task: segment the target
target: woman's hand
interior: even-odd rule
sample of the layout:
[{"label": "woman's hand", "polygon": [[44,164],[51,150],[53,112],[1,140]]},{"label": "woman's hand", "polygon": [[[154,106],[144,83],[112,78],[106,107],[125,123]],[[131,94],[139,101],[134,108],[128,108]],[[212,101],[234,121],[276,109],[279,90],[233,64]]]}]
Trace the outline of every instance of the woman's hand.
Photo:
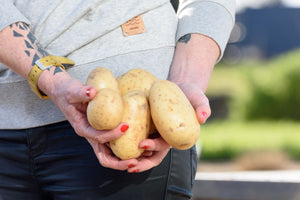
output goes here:
[{"label": "woman's hand", "polygon": [[220,54],[220,50],[218,46],[215,41],[208,37],[200,34],[188,34],[179,39],[176,48],[169,77],[169,80],[175,83],[179,86],[193,106],[197,115],[198,120],[200,124],[203,124],[211,114],[211,110],[209,105],[209,101],[205,94],[206,90],[208,86],[211,74],[213,70],[215,64]]},{"label": "woman's hand", "polygon": [[[78,135],[87,139],[91,145],[101,165],[110,168],[120,170],[126,170],[130,167],[137,165],[137,159],[126,160],[122,161],[114,156],[106,144],[110,141],[118,138],[123,135],[128,126],[126,123],[121,123],[119,126],[112,130],[106,131],[100,131],[93,128],[88,122],[86,113],[88,102],[94,98],[96,94],[96,89],[90,86],[85,86],[78,80],[72,78],[63,70],[57,67],[53,67],[48,71],[44,71],[41,75],[39,81],[39,88],[47,94],[62,112],[70,123]],[[48,80],[52,75],[52,81]],[[47,82],[47,85],[43,84]]]},{"label": "woman's hand", "polygon": [[132,173],[141,172],[148,170],[159,165],[162,161],[169,151],[171,147],[158,133],[153,133],[155,134],[150,135],[149,139],[145,139],[140,143],[139,147],[145,150],[141,157],[137,158],[138,161],[136,165],[129,168],[128,172]]},{"label": "woman's hand", "polygon": [[[144,154],[138,159],[138,163],[134,166],[129,168],[127,172],[140,172],[148,170],[160,164],[164,158],[167,154],[171,147],[158,133],[154,136],[150,135],[150,138],[143,140],[140,144],[140,148],[145,149]],[[191,83],[183,83],[179,85],[179,86],[183,92],[184,92],[188,99],[190,101],[196,112],[199,123],[201,124],[205,123],[206,119],[210,116],[211,112],[208,99],[203,92],[199,86],[199,85]]]}]

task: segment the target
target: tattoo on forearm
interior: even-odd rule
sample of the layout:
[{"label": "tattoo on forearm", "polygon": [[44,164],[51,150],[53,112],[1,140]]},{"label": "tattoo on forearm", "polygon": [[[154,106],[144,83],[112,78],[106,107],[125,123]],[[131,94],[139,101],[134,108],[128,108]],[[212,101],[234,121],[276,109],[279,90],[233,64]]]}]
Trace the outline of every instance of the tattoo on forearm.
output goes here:
[{"label": "tattoo on forearm", "polygon": [[34,48],[31,43],[26,40],[25,41],[25,42],[27,49],[34,49]]},{"label": "tattoo on forearm", "polygon": [[[49,55],[43,48],[34,35],[29,31],[29,27],[23,22],[18,22],[14,24],[11,24],[10,27],[11,31],[12,29],[13,37],[20,38],[24,38],[25,47],[24,51],[27,56],[32,58],[32,66],[34,65],[36,61],[48,55]],[[54,68],[53,75],[54,75],[60,72],[63,72],[62,68],[58,66],[55,66]],[[50,71],[50,67],[46,70]]]},{"label": "tattoo on forearm", "polygon": [[[58,73],[63,72],[62,68],[59,66],[53,66],[54,68],[53,75],[57,74]],[[45,69],[50,72],[50,68]],[[52,67],[51,68],[52,70]]]},{"label": "tattoo on forearm", "polygon": [[29,57],[32,57],[32,67],[35,63],[35,62],[41,58],[46,56],[49,55],[42,47],[35,37],[32,33],[33,32],[28,32],[29,28],[24,22],[18,22],[14,24],[9,25],[11,26],[10,27],[13,31],[13,36],[16,37],[23,37],[26,49],[24,49],[25,54]]},{"label": "tattoo on forearm", "polygon": [[190,40],[191,38],[191,34],[187,34],[183,36],[178,40],[178,42],[185,43],[187,44]]},{"label": "tattoo on forearm", "polygon": [[26,50],[24,52],[28,55],[26,56],[30,56],[30,51]]},{"label": "tattoo on forearm", "polygon": [[36,40],[35,36],[30,32],[27,34],[27,37],[32,44],[34,44]]},{"label": "tattoo on forearm", "polygon": [[19,33],[14,30],[13,33],[14,37],[23,37],[23,35]]},{"label": "tattoo on forearm", "polygon": [[36,61],[40,59],[41,57],[36,54],[34,54],[32,62],[32,66],[34,66]]},{"label": "tattoo on forearm", "polygon": [[56,66],[54,71],[53,74],[54,76],[56,73],[63,72],[63,70],[58,66]]}]

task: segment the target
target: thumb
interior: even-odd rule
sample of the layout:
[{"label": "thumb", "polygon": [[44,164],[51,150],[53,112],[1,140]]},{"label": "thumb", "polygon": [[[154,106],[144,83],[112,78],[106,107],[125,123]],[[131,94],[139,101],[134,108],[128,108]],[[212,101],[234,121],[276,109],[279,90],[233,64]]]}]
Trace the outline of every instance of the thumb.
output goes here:
[{"label": "thumb", "polygon": [[76,103],[80,102],[82,103],[86,103],[93,99],[96,95],[97,91],[94,87],[90,86],[83,86],[77,89],[79,89],[79,93],[78,91],[73,93],[72,97],[70,99],[70,103]]},{"label": "thumb", "polygon": [[83,93],[83,97],[85,94],[85,97],[88,97],[87,101],[89,101],[93,99],[96,95],[97,91],[96,88],[89,86],[85,86],[83,89],[84,95]]},{"label": "thumb", "polygon": [[206,96],[202,91],[202,90],[197,89],[199,90],[194,90],[194,94],[193,92],[191,93],[187,96],[196,113],[198,121],[201,124],[205,123],[211,114],[211,108],[210,110],[209,100]]},{"label": "thumb", "polygon": [[211,114],[211,110],[209,104],[205,104],[207,103],[203,104],[200,104],[195,107],[195,111],[196,111],[197,118],[200,124],[201,124],[205,123],[207,119],[208,119]]},{"label": "thumb", "polygon": [[211,115],[211,111],[208,98],[206,96],[202,90],[198,85],[186,83],[182,83],[184,84],[180,84],[179,86],[182,90],[190,102],[196,112],[197,118],[199,123],[201,124],[205,123],[205,122],[210,115]]}]

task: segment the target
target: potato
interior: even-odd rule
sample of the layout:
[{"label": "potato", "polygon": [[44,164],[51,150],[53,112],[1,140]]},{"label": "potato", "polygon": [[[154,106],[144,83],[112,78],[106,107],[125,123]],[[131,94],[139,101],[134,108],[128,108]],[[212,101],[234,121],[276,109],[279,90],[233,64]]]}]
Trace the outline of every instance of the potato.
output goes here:
[{"label": "potato", "polygon": [[103,88],[109,88],[114,90],[118,92],[118,93],[120,92],[119,89],[118,83],[115,78],[112,72],[108,69],[104,67],[100,67],[93,70],[92,71],[89,75],[86,82],[86,85],[92,86],[96,88],[97,90],[98,91]]},{"label": "potato", "polygon": [[200,126],[195,112],[192,106],[184,94],[181,90],[176,84],[171,82],[167,80],[162,80],[155,82],[151,88],[149,95],[149,100],[151,111],[152,118],[157,129],[160,134],[168,144],[177,149],[183,150],[192,147],[196,142],[199,136],[200,132]]},{"label": "potato", "polygon": [[158,80],[154,75],[149,72],[145,70],[136,68],[137,69],[132,69],[117,78],[121,94],[122,97],[125,93],[126,93],[131,90],[138,89],[144,91],[147,97],[148,97],[149,93],[149,91],[153,83]]},{"label": "potato", "polygon": [[137,158],[145,151],[139,147],[140,142],[148,137],[149,130],[150,116],[150,111],[148,103],[146,96],[143,91],[137,90],[132,90],[125,94],[122,98],[124,107],[122,121],[128,123],[129,127],[124,134],[119,138],[110,142],[111,149],[116,156],[123,160]]},{"label": "potato", "polygon": [[99,130],[107,130],[112,129],[118,126],[121,121],[123,112],[123,104],[121,96],[117,92],[113,90],[108,88],[104,88],[99,90],[94,98],[88,103],[87,112],[87,116],[88,120],[92,127]]},{"label": "potato", "polygon": [[93,70],[89,75],[87,79],[86,84],[94,87],[97,89],[97,93],[95,97],[88,103],[87,112],[87,116],[88,120],[92,127],[99,130],[107,130],[112,129],[118,126],[121,121],[123,110],[123,105],[119,89],[118,84],[112,72],[108,69],[104,67],[100,67]]},{"label": "potato", "polygon": [[[137,89],[140,90],[144,91],[148,99],[150,89],[154,82],[158,80],[158,78],[156,77],[151,73],[143,69],[137,68],[130,70],[117,78],[117,83],[118,81],[121,96],[128,92],[129,91]],[[152,120],[152,118],[150,122],[150,127],[149,134],[151,134],[157,132],[156,128]]]}]

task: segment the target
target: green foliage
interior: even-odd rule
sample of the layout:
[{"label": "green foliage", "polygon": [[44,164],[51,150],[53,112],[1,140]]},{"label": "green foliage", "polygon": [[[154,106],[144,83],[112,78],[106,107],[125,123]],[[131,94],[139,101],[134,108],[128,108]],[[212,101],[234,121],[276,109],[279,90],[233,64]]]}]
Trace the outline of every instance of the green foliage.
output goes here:
[{"label": "green foliage", "polygon": [[207,91],[208,96],[227,96],[229,100],[228,105],[230,109],[230,117],[237,119],[243,119],[252,120],[265,119],[270,120],[285,119],[300,120],[300,49],[281,56],[267,62],[255,62],[238,64],[238,66],[231,66],[231,67],[220,64],[216,67],[212,77],[210,86]]},{"label": "green foliage", "polygon": [[294,159],[300,160],[300,144],[299,146],[300,136],[299,132],[300,128],[300,123],[284,121],[264,121],[248,122],[226,121],[215,121],[202,125],[202,128],[199,143],[202,148],[201,159],[204,160],[224,160],[233,159],[241,155],[246,152],[261,150],[281,151],[287,154]]},{"label": "green foliage", "polygon": [[202,147],[201,159],[206,160],[222,160],[233,159],[247,152],[262,150],[280,151],[285,153],[294,159],[300,160],[300,89],[300,50],[297,50],[268,61],[244,62],[233,66],[229,66],[221,63],[216,66],[211,78],[210,84],[206,94],[211,99],[216,96],[221,97],[226,97],[229,110],[229,117],[224,121],[212,120],[203,125],[199,142]]},{"label": "green foliage", "polygon": [[252,85],[252,97],[244,104],[248,109],[246,110],[245,115],[246,119],[289,119],[300,120],[300,65],[299,52],[295,52],[293,57],[289,56],[283,57],[278,59],[271,62],[265,67],[261,69],[261,67],[249,73],[250,84]]}]

